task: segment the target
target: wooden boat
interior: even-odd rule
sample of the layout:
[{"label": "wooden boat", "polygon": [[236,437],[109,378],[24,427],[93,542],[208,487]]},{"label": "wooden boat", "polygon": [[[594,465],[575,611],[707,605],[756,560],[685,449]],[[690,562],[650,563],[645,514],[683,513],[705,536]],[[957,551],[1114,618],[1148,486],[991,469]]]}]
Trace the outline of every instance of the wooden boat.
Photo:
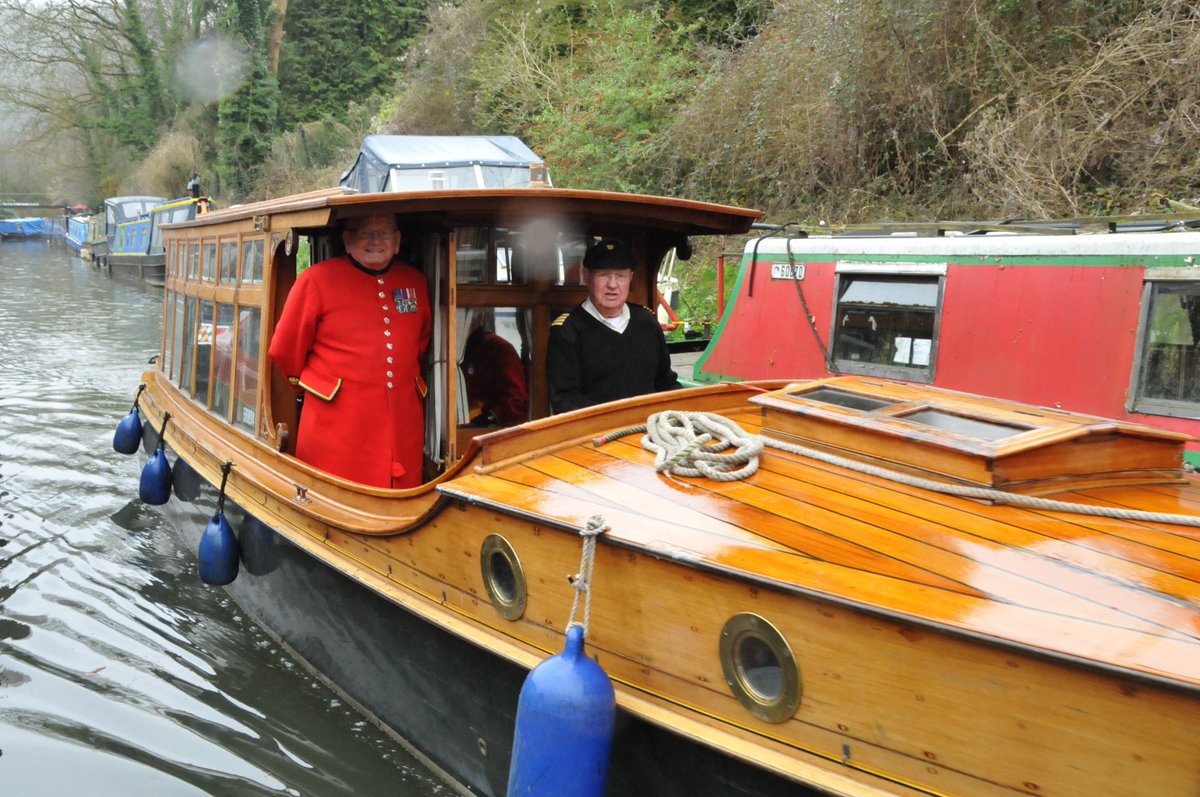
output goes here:
[{"label": "wooden boat", "polygon": [[162,225],[188,221],[209,210],[212,204],[208,197],[200,196],[198,190],[191,195],[155,204],[137,218],[117,224],[106,260],[111,276],[147,282],[159,286],[164,285],[166,256],[162,231]]},{"label": "wooden boat", "polygon": [[[747,242],[729,306],[691,377],[705,384],[731,379],[814,378],[843,373],[881,376],[1144,423],[1197,436],[1200,430],[1200,220],[1193,216],[1171,215],[1001,224],[959,223],[867,225],[838,229],[774,228]],[[1189,462],[1200,463],[1200,447],[1189,443]]]},{"label": "wooden boat", "polygon": [[[753,211],[654,197],[535,188],[353,195],[333,190],[223,210],[166,229],[168,264],[162,354],[137,393],[145,446],[163,441],[175,455],[173,510],[193,543],[219,506],[240,532],[242,571],[228,587],[235,599],[309,664],[471,794],[505,794],[518,693],[527,670],[562,648],[586,537],[597,534],[587,618],[587,648],[614,681],[618,708],[608,795],[1047,795],[1183,795],[1195,792],[1200,751],[1191,734],[1200,719],[1200,489],[1181,461],[1186,437],[1174,432],[867,377],[715,385],[645,396],[548,418],[544,355],[550,320],[585,296],[573,269],[583,244],[599,235],[630,240],[641,266],[631,295],[643,302],[653,295],[656,265],[689,236],[744,232],[757,215]],[[426,484],[404,492],[364,487],[316,470],[292,457],[295,405],[285,379],[269,366],[264,350],[304,248],[320,259],[336,251],[339,220],[380,211],[398,214],[412,261],[429,275],[436,318]],[[513,309],[530,378],[530,422],[500,430],[461,423],[454,359],[462,309]],[[688,467],[687,424],[732,440],[699,477],[655,466]],[[641,423],[661,455],[642,446]]]}]

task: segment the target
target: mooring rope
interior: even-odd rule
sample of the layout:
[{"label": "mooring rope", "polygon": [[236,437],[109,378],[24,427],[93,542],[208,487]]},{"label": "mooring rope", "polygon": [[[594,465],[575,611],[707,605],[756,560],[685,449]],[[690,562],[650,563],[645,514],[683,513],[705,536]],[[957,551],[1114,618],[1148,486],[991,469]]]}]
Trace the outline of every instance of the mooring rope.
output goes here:
[{"label": "mooring rope", "polygon": [[655,470],[681,476],[702,476],[719,481],[728,482],[747,478],[758,470],[760,453],[766,446],[847,469],[910,486],[946,494],[1030,508],[1119,519],[1200,527],[1200,516],[1151,512],[1073,503],[1008,492],[999,489],[967,486],[937,481],[862,462],[815,449],[744,432],[735,422],[714,413],[666,411],[649,416],[646,424],[628,427],[593,440],[597,446],[630,434],[645,432],[640,445],[655,454]]},{"label": "mooring rope", "polygon": [[568,628],[575,623],[575,619],[581,594],[584,598],[583,634],[586,638],[590,622],[591,584],[594,565],[596,538],[609,529],[602,516],[596,515],[589,519],[587,527],[580,532],[583,542],[580,570],[570,581],[575,589],[575,593],[567,625]]}]

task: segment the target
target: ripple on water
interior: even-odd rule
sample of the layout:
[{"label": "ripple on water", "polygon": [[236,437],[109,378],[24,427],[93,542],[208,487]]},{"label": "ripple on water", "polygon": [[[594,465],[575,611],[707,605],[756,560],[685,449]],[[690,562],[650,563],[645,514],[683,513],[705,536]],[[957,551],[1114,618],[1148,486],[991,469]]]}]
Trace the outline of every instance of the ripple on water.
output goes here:
[{"label": "ripple on water", "polygon": [[242,615],[222,590],[204,587],[195,576],[194,553],[182,550],[158,511],[136,500],[140,462],[112,451],[112,431],[131,405],[142,371],[158,344],[162,290],[116,282],[54,248],[0,244],[4,285],[0,311],[0,525],[0,781],[4,797],[66,795],[230,795],[393,795],[425,797],[453,792],[412,760],[397,743],[344,704]]}]

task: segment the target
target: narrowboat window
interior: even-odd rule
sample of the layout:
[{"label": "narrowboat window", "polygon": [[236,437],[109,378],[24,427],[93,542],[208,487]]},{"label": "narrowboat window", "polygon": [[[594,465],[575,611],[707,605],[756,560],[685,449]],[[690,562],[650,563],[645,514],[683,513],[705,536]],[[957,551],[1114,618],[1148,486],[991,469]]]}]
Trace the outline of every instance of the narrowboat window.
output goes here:
[{"label": "narrowboat window", "polygon": [[200,276],[200,253],[199,244],[193,243],[188,246],[188,270],[187,275],[190,280],[197,280]]},{"label": "narrowboat window", "polygon": [[1133,407],[1135,411],[1169,416],[1200,417],[1200,331],[1200,283],[1181,281],[1147,282],[1143,304],[1143,317]]},{"label": "narrowboat window", "polygon": [[196,338],[196,357],[195,380],[191,396],[203,404],[207,406],[210,380],[210,371],[212,363],[212,347],[214,332],[214,307],[212,301],[202,300],[200,304],[200,315]]},{"label": "narrowboat window", "polygon": [[216,277],[216,245],[212,242],[205,242],[203,245],[203,256],[202,258],[203,270],[202,281],[215,281]]},{"label": "narrowboat window", "polygon": [[173,334],[173,352],[170,367],[171,378],[177,383],[181,383],[181,372],[180,359],[183,355],[186,323],[183,313],[184,303],[184,294],[175,294],[175,302]]},{"label": "narrowboat window", "polygon": [[181,390],[190,394],[192,388],[195,358],[195,343],[197,338],[196,325],[197,318],[198,300],[194,297],[186,297],[186,312],[183,325],[180,329],[182,359],[178,382]]},{"label": "narrowboat window", "polygon": [[237,276],[237,241],[223,241],[220,245],[220,282],[225,283],[232,283],[236,282]]},{"label": "narrowboat window", "polygon": [[217,319],[213,337],[213,349],[214,355],[212,411],[221,418],[228,419],[229,415],[232,390],[234,347],[234,306],[226,304],[217,304]]},{"label": "narrowboat window", "polygon": [[235,356],[235,393],[234,422],[253,433],[256,429],[257,390],[259,363],[260,329],[260,309],[256,307],[241,307],[237,333],[237,352]]},{"label": "narrowboat window", "polygon": [[262,282],[263,276],[263,262],[264,258],[263,245],[263,240],[259,238],[244,241],[242,251],[242,282],[257,284]]},{"label": "narrowboat window", "polygon": [[456,338],[458,345],[459,383],[459,425],[490,427],[512,425],[526,421],[530,416],[529,392],[528,388],[532,341],[531,310],[512,307],[475,307],[458,309]]},{"label": "narrowboat window", "polygon": [[847,372],[907,379],[927,382],[932,380],[936,353],[936,340],[943,273],[881,273],[843,270],[839,267],[832,339],[833,354],[839,368]]}]

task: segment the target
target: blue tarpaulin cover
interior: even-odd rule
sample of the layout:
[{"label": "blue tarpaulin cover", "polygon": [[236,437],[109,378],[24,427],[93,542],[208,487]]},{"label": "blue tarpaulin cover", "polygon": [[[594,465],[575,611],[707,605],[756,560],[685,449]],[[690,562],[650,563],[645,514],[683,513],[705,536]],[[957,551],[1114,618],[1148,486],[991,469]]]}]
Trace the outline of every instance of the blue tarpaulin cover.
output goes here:
[{"label": "blue tarpaulin cover", "polygon": [[442,188],[524,187],[529,185],[529,166],[544,162],[516,136],[437,136],[371,135],[364,138],[354,164],[340,177],[339,184],[364,192],[427,190]]},{"label": "blue tarpaulin cover", "polygon": [[0,220],[0,237],[37,237],[49,234],[52,226],[44,218],[29,217],[31,218],[8,219]]}]

